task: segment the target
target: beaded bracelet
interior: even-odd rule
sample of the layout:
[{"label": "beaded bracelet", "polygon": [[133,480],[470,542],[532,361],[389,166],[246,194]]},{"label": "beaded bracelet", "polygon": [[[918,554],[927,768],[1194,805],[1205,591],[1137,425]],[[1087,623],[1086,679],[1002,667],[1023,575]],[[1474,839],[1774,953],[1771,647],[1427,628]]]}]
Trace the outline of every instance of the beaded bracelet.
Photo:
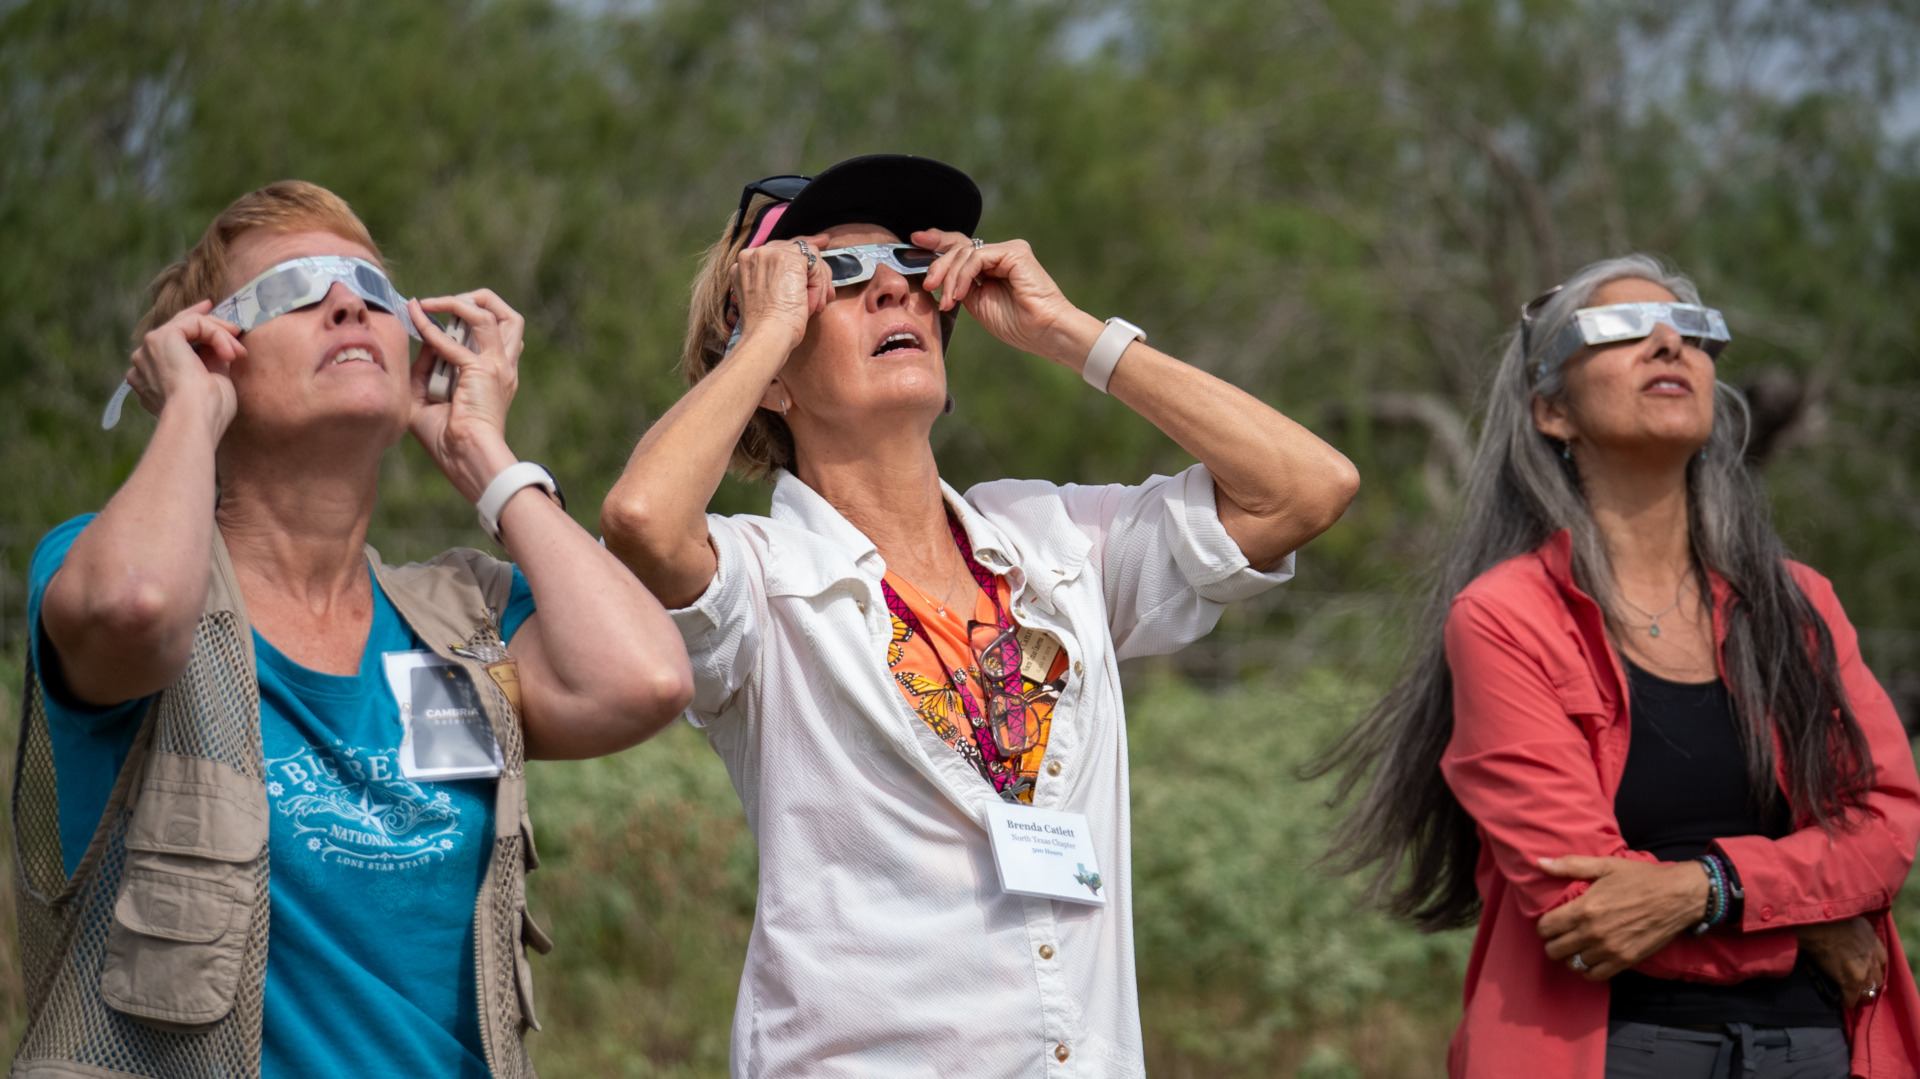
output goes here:
[{"label": "beaded bracelet", "polygon": [[1701,935],[1725,922],[1730,911],[1728,875],[1722,866],[1720,857],[1715,854],[1707,854],[1696,859],[1707,875],[1710,892],[1707,907],[1702,921],[1697,924],[1692,931],[1696,935]]}]

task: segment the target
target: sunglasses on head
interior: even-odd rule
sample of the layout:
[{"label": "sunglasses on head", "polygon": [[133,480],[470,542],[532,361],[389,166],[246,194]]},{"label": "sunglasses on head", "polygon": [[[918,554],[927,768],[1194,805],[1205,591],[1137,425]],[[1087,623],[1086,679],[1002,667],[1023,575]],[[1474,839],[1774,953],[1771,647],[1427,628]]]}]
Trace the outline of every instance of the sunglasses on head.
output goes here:
[{"label": "sunglasses on head", "polygon": [[[734,217],[735,224],[728,237],[728,247],[732,246],[743,235],[757,236],[763,220],[769,212],[790,202],[812,181],[810,176],[794,174],[783,174],[752,181],[744,186]],[[774,200],[765,206],[749,221],[746,212],[757,194]]]},{"label": "sunglasses on head", "polygon": [[370,306],[398,318],[410,336],[420,336],[405,314],[405,302],[383,271],[369,260],[339,256],[313,256],[288,260],[272,266],[213,307],[211,315],[237,324],[244,333],[267,321],[323,300],[334,284],[342,284]]},{"label": "sunglasses on head", "polygon": [[859,245],[822,251],[818,254],[831,274],[833,286],[837,288],[869,281],[881,266],[888,266],[904,276],[924,275],[937,258],[937,253],[910,244],[883,243]]}]

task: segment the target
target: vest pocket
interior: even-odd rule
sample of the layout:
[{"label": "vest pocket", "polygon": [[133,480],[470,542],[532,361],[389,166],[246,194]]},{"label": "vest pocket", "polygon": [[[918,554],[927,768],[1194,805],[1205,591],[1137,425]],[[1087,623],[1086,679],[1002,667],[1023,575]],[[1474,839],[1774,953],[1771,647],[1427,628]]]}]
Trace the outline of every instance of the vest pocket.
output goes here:
[{"label": "vest pocket", "polygon": [[524,1028],[541,1029],[535,1008],[531,963],[527,953],[529,946],[544,955],[552,949],[552,941],[522,905],[520,912],[521,945],[513,950],[515,981]]},{"label": "vest pocket", "polygon": [[241,965],[254,905],[247,893],[255,887],[250,869],[237,865],[212,865],[228,872],[206,877],[200,865],[182,873],[184,858],[130,852],[127,872],[114,908],[100,984],[101,999],[121,1013],[165,1024],[192,1026],[218,1021],[232,1009],[239,983]]},{"label": "vest pocket", "polygon": [[223,1019],[234,1007],[260,885],[256,866],[266,847],[267,827],[264,785],[212,760],[160,753],[150,758],[126,836],[126,865],[108,934],[99,992],[105,1003],[119,1012],[163,1026],[196,1027]]}]

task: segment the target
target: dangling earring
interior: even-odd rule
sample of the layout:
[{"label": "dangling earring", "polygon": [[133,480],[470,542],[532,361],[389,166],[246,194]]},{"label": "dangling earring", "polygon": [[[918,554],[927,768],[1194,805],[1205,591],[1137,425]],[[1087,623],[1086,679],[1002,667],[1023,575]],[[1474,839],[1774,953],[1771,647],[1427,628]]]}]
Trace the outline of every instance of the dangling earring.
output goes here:
[{"label": "dangling earring", "polygon": [[783,419],[786,417],[790,408],[790,401],[783,397],[780,403],[778,410]]},{"label": "dangling earring", "polygon": [[1560,449],[1563,460],[1570,463],[1574,460],[1570,441],[1562,441]]},{"label": "dangling earring", "polygon": [[955,411],[956,405],[955,397],[950,393],[946,395],[942,411],[943,416],[951,414]]}]

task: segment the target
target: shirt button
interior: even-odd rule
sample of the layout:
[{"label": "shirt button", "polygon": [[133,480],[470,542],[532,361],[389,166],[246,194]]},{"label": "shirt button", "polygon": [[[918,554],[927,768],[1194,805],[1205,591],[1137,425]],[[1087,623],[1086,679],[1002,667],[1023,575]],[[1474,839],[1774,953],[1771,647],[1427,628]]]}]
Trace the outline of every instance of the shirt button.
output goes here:
[{"label": "shirt button", "polygon": [[1062,766],[1060,762],[1056,760],[1048,762],[1046,769],[1048,775],[1053,776],[1057,776],[1061,774],[1062,770]]},{"label": "shirt button", "polygon": [[1760,916],[1761,920],[1766,921],[1772,920],[1774,913],[1774,909],[1770,906],[1763,906],[1760,912]]},{"label": "shirt button", "polygon": [[1823,915],[1829,920],[1833,919],[1833,907],[1829,904],[1823,906]]},{"label": "shirt button", "polygon": [[1057,1060],[1064,1063],[1069,1058],[1070,1054],[1069,1049],[1063,1043],[1055,1045],[1054,1054]]},{"label": "shirt button", "polygon": [[1076,677],[1084,676],[1084,667],[1082,662],[1076,660],[1073,665],[1073,671]]},{"label": "shirt button", "polygon": [[1050,960],[1055,954],[1055,950],[1050,944],[1043,944],[1038,949],[1039,956],[1044,960]]}]

